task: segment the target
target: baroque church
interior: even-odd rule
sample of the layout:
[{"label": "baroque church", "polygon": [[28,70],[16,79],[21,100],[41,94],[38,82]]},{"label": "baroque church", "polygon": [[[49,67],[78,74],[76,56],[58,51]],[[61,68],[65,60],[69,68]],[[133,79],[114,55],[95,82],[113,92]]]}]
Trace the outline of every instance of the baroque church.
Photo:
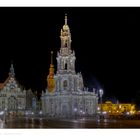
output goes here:
[{"label": "baroque church", "polygon": [[15,77],[15,74],[13,64],[11,64],[9,75],[5,82],[1,83],[0,84],[0,111],[6,111],[6,114],[19,114],[24,115],[26,110],[27,111],[32,110],[32,100],[34,97],[34,95],[31,89],[27,90],[23,89],[21,85],[18,82]]},{"label": "baroque church", "polygon": [[48,117],[65,118],[69,118],[81,116],[92,116],[96,114],[97,107],[98,103],[98,96],[95,92],[95,89],[93,89],[93,92],[90,92],[84,87],[82,74],[80,73],[76,73],[75,68],[75,61],[76,59],[74,50],[71,49],[71,41],[72,43],[70,29],[67,23],[67,16],[65,16],[65,23],[62,28],[60,33],[61,45],[60,50],[57,54],[56,61],[57,59],[57,70],[55,75],[54,71],[54,67],[52,59],[53,52],[51,52],[51,62],[49,72],[49,74],[47,78],[47,88],[45,92],[42,92],[42,98],[41,96],[42,104],[42,109],[43,115],[47,116]]}]

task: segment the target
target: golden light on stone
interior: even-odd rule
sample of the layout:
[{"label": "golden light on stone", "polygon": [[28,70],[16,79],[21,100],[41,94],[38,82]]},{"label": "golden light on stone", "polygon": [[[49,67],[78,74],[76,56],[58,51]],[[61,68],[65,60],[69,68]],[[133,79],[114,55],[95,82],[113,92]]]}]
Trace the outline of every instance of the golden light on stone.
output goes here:
[{"label": "golden light on stone", "polygon": [[53,51],[51,51],[51,62],[49,70],[49,74],[47,78],[47,82],[48,86],[47,88],[49,92],[53,92],[55,88],[55,82],[54,75],[54,71],[53,58]]},{"label": "golden light on stone", "polygon": [[[106,101],[103,105],[102,103],[102,111],[105,111],[109,114],[122,114],[120,113],[130,112],[130,114],[134,114],[136,110],[135,105],[136,104],[129,104],[131,103],[125,104],[114,104],[110,101]],[[98,108],[101,108],[101,104],[98,104]],[[100,110],[98,109],[97,109],[98,111]]]}]

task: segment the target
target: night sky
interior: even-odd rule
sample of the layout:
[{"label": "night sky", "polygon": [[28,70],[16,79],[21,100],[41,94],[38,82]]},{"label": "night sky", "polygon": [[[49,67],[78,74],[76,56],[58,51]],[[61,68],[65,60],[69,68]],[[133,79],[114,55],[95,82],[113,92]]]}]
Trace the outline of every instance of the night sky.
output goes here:
[{"label": "night sky", "polygon": [[131,102],[140,103],[140,53],[139,49],[140,43],[140,23],[138,19],[140,18],[140,8],[101,8],[97,7],[85,8],[52,8],[46,7],[38,8],[0,8],[0,61],[0,82],[3,82],[7,78],[10,66],[11,60],[13,60],[16,76],[16,78],[22,86],[23,84],[27,89],[31,88],[33,91],[37,91],[39,93],[46,88],[47,84],[46,79],[48,74],[48,70],[50,62],[50,51],[54,50],[54,63],[56,69],[56,56],[57,52],[60,48],[60,30],[64,24],[64,16],[66,12],[68,16],[68,23],[71,31],[72,39],[72,49],[74,49],[76,54],[76,71],[83,73],[84,83],[91,91],[93,87],[104,89],[104,100],[110,99],[115,102],[117,99],[121,102]]}]

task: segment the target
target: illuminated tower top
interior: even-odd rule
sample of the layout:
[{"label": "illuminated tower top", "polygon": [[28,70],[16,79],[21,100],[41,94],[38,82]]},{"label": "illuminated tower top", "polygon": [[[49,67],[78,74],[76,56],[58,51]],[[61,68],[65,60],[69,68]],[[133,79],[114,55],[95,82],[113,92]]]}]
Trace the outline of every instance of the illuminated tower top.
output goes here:
[{"label": "illuminated tower top", "polygon": [[62,28],[61,31],[60,36],[61,42],[61,46],[60,53],[63,55],[69,55],[71,52],[71,36],[70,29],[67,23],[67,16],[65,13],[65,23]]},{"label": "illuminated tower top", "polygon": [[67,17],[67,15],[65,15],[65,23],[62,28],[61,31],[60,37],[61,41],[61,46],[60,50],[57,54],[57,73],[65,74],[67,73],[71,73],[75,74],[75,55],[74,51],[71,50],[71,36],[70,29],[67,22],[68,22]]}]

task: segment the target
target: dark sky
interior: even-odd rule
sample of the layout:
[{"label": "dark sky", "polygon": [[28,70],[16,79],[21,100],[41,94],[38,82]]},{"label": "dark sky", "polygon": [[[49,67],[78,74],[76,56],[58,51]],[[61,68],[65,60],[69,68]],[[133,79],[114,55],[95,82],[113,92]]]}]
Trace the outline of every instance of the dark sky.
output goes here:
[{"label": "dark sky", "polygon": [[[24,85],[27,89],[31,88],[40,92],[45,89],[47,84],[46,81],[50,60],[50,50],[54,50],[54,57],[56,57],[56,53],[60,48],[60,30],[64,23],[64,14],[68,13],[68,23],[70,27],[72,36],[72,49],[74,49],[76,54],[76,71],[79,72],[80,70],[83,75],[85,85],[92,89],[92,87],[103,88],[105,93],[104,95],[104,99],[117,99],[121,102],[133,102],[140,97],[140,56],[139,45],[140,47],[140,24],[139,20],[140,14],[140,8],[101,8],[97,7],[85,8],[54,8],[45,7],[41,8],[0,8],[0,48],[0,82],[3,82],[7,77],[9,70],[11,60],[13,60],[16,74],[16,77],[20,84]],[[55,63],[56,65],[56,58]]]}]

